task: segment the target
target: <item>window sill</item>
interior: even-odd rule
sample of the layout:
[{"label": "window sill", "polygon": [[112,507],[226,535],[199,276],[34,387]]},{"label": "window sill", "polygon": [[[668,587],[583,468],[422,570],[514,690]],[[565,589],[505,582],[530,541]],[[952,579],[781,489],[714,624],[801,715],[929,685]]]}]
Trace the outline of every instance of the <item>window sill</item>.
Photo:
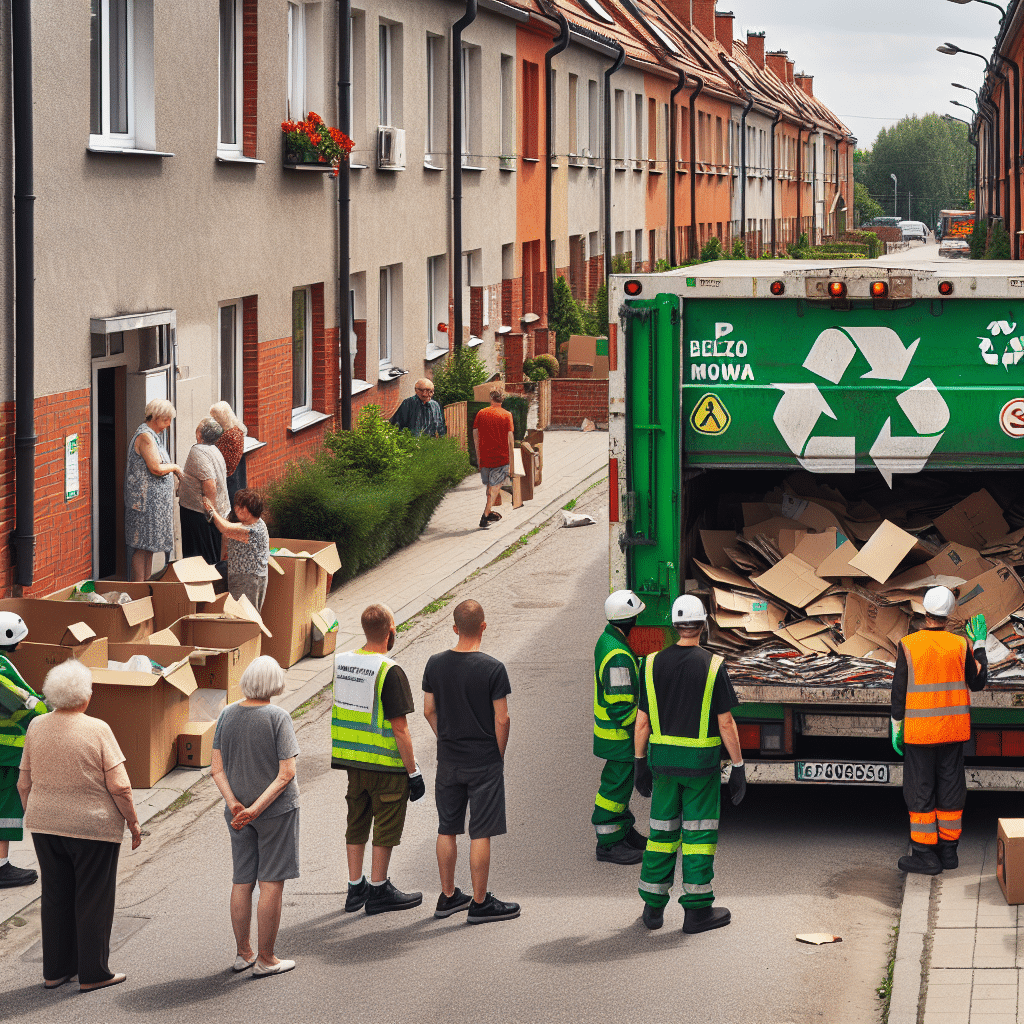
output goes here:
[{"label": "window sill", "polygon": [[216,162],[221,163],[232,163],[246,165],[264,165],[265,161],[247,157],[236,153],[218,152],[216,155]]},{"label": "window sill", "polygon": [[252,436],[246,435],[244,439],[243,453],[247,455],[252,452],[260,449],[266,447],[267,443],[259,440]]},{"label": "window sill", "polygon": [[353,378],[351,382],[351,395],[355,396],[372,389],[374,385],[367,381]]},{"label": "window sill", "polygon": [[644,169],[642,163],[637,163],[633,165],[632,170],[636,173],[642,173]]},{"label": "window sill", "polygon": [[349,166],[351,170],[359,170],[368,169],[369,165],[350,162]]},{"label": "window sill", "polygon": [[474,348],[479,346],[483,343],[483,339],[475,336],[471,336],[467,344],[467,347]]},{"label": "window sill", "polygon": [[589,166],[589,165],[586,161],[571,157],[568,162],[569,167],[574,168],[583,168]]},{"label": "window sill", "polygon": [[98,155],[156,157],[160,158],[173,157],[175,154],[168,152],[130,148],[111,148],[88,145],[87,152]]},{"label": "window sill", "polygon": [[442,164],[436,163],[425,159],[423,164],[424,170],[439,172],[446,170],[446,167]]},{"label": "window sill", "polygon": [[320,173],[334,173],[334,166],[328,163],[323,164],[319,163],[295,163],[283,162],[282,166],[285,170],[294,171]]},{"label": "window sill", "polygon": [[536,164],[540,162],[540,158],[524,156],[520,159],[522,159],[524,163],[529,163]]},{"label": "window sill", "polygon": [[661,175],[664,173],[662,169],[652,166],[648,170],[649,175]]},{"label": "window sill", "polygon": [[395,382],[399,380],[401,376],[405,375],[408,371],[387,365],[380,367],[378,378],[378,384],[383,384]]},{"label": "window sill", "polygon": [[294,434],[302,431],[325,421],[330,418],[329,414],[308,410],[297,414],[293,412],[291,422],[287,429],[289,433]]},{"label": "window sill", "polygon": [[464,172],[481,172],[486,171],[484,167],[476,164],[464,163],[460,165]]},{"label": "window sill", "polygon": [[433,362],[440,358],[449,354],[449,349],[438,347],[431,344],[427,346],[425,356],[425,362]]}]

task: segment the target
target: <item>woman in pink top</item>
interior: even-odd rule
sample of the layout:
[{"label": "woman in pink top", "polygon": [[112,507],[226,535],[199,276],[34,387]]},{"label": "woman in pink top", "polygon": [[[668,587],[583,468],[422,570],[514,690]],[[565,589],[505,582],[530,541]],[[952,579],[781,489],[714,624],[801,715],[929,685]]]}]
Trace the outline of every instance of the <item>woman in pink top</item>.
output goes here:
[{"label": "woman in pink top", "polygon": [[142,841],[124,756],[108,724],[85,714],[93,692],[90,669],[71,659],[50,670],[43,684],[42,693],[52,712],[34,719],[26,734],[18,787],[25,812],[25,826],[32,834],[42,881],[41,912],[44,986],[58,988],[77,974],[82,992],[124,983],[127,975],[111,973],[107,965],[114,910],[117,866],[125,823],[129,827],[133,851]]}]

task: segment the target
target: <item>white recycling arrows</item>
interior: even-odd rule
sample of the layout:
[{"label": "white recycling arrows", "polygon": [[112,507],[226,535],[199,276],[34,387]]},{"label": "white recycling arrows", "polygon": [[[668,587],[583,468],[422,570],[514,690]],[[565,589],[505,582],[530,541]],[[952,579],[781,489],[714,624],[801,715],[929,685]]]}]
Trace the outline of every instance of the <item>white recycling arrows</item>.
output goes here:
[{"label": "white recycling arrows", "polygon": [[987,364],[995,366],[1001,363],[1006,370],[1020,362],[1024,354],[1024,344],[1021,337],[1011,337],[1006,341],[1001,359],[997,352],[992,339],[1011,335],[1017,328],[1017,324],[1006,321],[993,321],[988,326],[991,337],[978,337],[980,351],[983,359]]},{"label": "white recycling arrows", "polygon": [[[856,439],[852,437],[813,436],[816,425],[823,414],[834,420],[836,416],[816,384],[776,384],[772,386],[784,392],[773,415],[776,427],[802,466],[810,471],[820,473],[854,473],[856,468]],[[803,364],[806,369],[834,385],[839,385],[859,349],[871,368],[861,379],[903,381],[920,342],[918,338],[906,349],[895,331],[884,327],[832,328],[820,333]],[[922,470],[939,442],[950,417],[948,406],[931,379],[927,378],[897,395],[897,402],[917,434],[913,436],[893,436],[891,426],[891,416],[887,418],[868,453],[890,488],[894,473],[916,473]]]}]

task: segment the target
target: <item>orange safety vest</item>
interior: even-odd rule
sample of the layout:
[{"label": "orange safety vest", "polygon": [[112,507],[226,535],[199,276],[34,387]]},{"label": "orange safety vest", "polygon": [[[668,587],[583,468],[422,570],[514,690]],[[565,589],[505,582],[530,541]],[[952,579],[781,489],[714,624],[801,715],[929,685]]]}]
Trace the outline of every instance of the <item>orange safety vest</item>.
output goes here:
[{"label": "orange safety vest", "polygon": [[904,737],[906,743],[923,745],[940,744],[967,741],[970,737],[970,694],[965,681],[965,661],[968,649],[965,639],[941,630],[921,630],[902,639],[908,668]]}]

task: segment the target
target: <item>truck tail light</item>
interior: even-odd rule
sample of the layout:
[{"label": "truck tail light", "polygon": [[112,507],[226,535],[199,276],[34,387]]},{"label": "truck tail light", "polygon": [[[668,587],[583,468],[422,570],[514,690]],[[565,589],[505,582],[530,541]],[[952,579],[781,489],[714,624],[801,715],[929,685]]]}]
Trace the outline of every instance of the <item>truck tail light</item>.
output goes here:
[{"label": "truck tail light", "polygon": [[885,298],[888,294],[888,284],[884,281],[872,281],[870,287],[870,293],[873,298]]},{"label": "truck tail light", "polygon": [[773,296],[782,296],[785,292],[785,286],[784,282],[780,280],[776,280],[770,284],[770,291]]},{"label": "truck tail light", "polygon": [[941,281],[938,285],[938,290],[941,295],[946,296],[951,295],[954,289],[952,281]]},{"label": "truck tail light", "polygon": [[617,458],[609,458],[609,521],[615,523],[620,522],[619,511],[618,463]]},{"label": "truck tail light", "polygon": [[741,749],[745,750],[760,751],[761,747],[761,725],[754,723],[747,723],[737,722],[738,731]]},{"label": "truck tail light", "polygon": [[639,296],[643,292],[643,287],[641,282],[637,280],[629,280],[624,285],[624,290],[627,295],[631,297]]},{"label": "truck tail light", "polygon": [[830,281],[828,284],[828,293],[833,298],[841,298],[845,297],[847,290],[845,282],[839,281]]}]

